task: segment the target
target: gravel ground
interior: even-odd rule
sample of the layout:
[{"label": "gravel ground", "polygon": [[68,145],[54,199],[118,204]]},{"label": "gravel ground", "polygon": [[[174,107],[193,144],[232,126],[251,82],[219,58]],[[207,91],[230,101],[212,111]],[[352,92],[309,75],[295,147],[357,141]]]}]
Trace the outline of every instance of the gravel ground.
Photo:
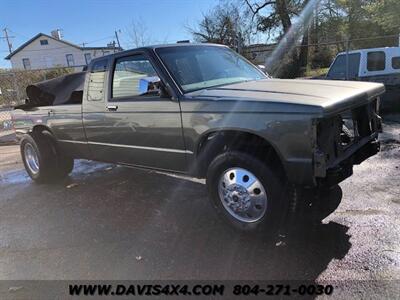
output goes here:
[{"label": "gravel ground", "polygon": [[400,124],[396,116],[386,118],[381,153],[354,168],[354,175],[341,184],[342,201],[338,209],[320,224],[290,236],[281,243],[261,235],[251,237],[235,233],[219,221],[208,203],[204,181],[148,171],[138,170],[82,160],[78,161],[71,177],[56,185],[36,185],[28,178],[21,163],[18,146],[1,146],[0,152],[0,280],[36,279],[178,279],[289,280],[336,281],[351,287],[338,290],[336,298],[382,298],[385,291],[392,298],[399,295],[400,268]]}]

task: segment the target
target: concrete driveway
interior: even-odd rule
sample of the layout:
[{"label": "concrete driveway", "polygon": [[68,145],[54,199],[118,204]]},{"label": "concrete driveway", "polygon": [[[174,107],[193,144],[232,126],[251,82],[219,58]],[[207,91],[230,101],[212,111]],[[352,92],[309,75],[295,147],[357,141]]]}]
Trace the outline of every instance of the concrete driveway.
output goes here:
[{"label": "concrete driveway", "polygon": [[18,146],[0,146],[0,279],[170,279],[234,279],[287,280],[294,279],[319,281],[330,280],[388,280],[399,285],[400,274],[400,123],[386,122],[382,144],[382,152],[354,169],[354,175],[340,185],[342,192],[342,202],[337,210],[320,224],[289,236],[281,243],[262,235],[250,236],[238,234],[219,221],[208,202],[204,183],[199,180],[81,160],[76,162],[76,166],[71,176],[63,182],[55,185],[36,185],[28,178],[20,161]]}]

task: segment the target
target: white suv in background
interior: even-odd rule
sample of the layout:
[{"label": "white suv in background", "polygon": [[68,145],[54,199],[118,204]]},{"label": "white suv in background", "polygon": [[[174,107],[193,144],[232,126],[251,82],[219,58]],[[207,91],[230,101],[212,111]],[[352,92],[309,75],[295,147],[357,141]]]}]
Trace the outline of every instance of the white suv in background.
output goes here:
[{"label": "white suv in background", "polygon": [[334,80],[345,80],[362,81],[377,82],[385,84],[387,92],[382,98],[382,108],[388,111],[392,111],[395,110],[400,111],[400,47],[390,47],[384,48],[361,49],[348,52],[342,52],[338,54],[331,65],[327,75],[327,79]]}]

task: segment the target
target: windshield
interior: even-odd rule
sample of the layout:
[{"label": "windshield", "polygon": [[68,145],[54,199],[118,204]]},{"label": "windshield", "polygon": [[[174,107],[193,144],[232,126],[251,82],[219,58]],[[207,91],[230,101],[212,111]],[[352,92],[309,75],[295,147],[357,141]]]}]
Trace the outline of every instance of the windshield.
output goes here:
[{"label": "windshield", "polygon": [[168,47],[155,49],[156,51],[176,81],[184,92],[188,92],[222,85],[246,81],[264,79],[268,77],[263,73],[236,53],[228,48],[224,47],[210,46],[187,46],[183,47]]}]

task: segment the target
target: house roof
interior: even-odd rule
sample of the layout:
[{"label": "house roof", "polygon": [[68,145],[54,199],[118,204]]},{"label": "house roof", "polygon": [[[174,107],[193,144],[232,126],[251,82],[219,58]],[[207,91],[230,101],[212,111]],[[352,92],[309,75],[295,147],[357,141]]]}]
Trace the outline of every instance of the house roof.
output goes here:
[{"label": "house roof", "polygon": [[[5,59],[9,59],[17,53],[19,52],[31,43],[38,38],[42,36],[62,43],[75,48],[82,50],[106,50],[113,49],[113,48],[107,47],[82,47],[64,40],[58,39],[55,38],[49,35],[43,33],[39,33],[26,42],[22,44],[22,45],[5,57]],[[119,47],[114,48],[116,49],[120,51],[123,49]]]}]

